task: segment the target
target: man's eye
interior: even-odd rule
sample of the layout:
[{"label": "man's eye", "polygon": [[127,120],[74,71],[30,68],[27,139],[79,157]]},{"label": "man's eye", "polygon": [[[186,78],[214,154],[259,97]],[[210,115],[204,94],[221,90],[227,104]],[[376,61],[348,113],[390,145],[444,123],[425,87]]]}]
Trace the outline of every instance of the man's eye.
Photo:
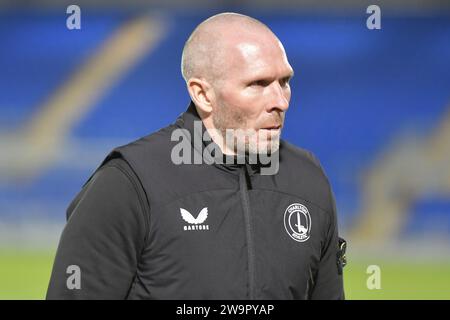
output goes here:
[{"label": "man's eye", "polygon": [[281,78],[280,84],[281,86],[285,86],[289,85],[290,79],[291,78],[283,78],[282,80]]},{"label": "man's eye", "polygon": [[270,82],[266,80],[256,80],[258,81],[254,81],[249,85],[252,86],[260,86],[264,87],[268,85],[269,85]]}]

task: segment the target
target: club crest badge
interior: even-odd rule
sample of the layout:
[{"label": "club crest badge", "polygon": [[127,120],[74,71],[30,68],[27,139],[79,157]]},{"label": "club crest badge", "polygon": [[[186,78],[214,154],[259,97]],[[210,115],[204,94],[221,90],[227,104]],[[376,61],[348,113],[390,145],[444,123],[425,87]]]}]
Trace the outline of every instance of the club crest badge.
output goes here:
[{"label": "club crest badge", "polygon": [[310,214],[306,206],[298,203],[293,204],[289,205],[284,214],[284,225],[287,232],[292,239],[299,242],[304,242],[309,239],[311,230],[311,219]]}]

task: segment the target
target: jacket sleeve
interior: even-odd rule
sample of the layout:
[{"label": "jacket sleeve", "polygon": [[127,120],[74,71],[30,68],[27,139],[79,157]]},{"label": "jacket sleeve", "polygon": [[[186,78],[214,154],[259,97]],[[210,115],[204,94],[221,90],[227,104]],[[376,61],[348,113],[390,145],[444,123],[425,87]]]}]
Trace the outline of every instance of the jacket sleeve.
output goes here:
[{"label": "jacket sleeve", "polygon": [[144,205],[135,180],[131,175],[131,169],[126,170],[124,160],[114,159],[101,167],[83,188],[68,209],[68,220],[60,238],[47,293],[47,299],[122,299],[126,298],[135,277],[140,256],[145,244],[148,226]]},{"label": "jacket sleeve", "polygon": [[338,237],[338,230],[336,208],[334,197],[330,189],[330,192],[332,212],[330,212],[330,216],[328,230],[325,244],[323,248],[313,291],[310,299],[319,300],[341,300],[345,299],[343,284],[343,268],[345,264],[345,251],[341,250],[342,244],[345,240]]}]

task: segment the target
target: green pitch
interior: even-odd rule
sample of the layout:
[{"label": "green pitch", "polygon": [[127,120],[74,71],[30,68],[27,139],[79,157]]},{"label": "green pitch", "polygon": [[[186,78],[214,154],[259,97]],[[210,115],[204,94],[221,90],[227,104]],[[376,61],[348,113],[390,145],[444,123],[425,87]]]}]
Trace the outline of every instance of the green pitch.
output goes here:
[{"label": "green pitch", "polygon": [[[374,259],[366,262],[361,261],[349,261],[344,274],[346,294],[346,299],[450,299],[450,261],[439,263],[430,261],[412,262]],[[0,299],[44,299],[51,271],[54,255],[53,251],[22,251],[0,250]],[[366,272],[369,264],[375,264],[379,266],[381,271],[381,289],[368,290],[366,283],[369,276]]]},{"label": "green pitch", "polygon": [[44,299],[52,267],[54,256],[54,252],[48,251],[23,251],[1,250],[0,253],[0,299]]},{"label": "green pitch", "polygon": [[[374,259],[370,261],[350,262],[345,268],[344,279],[347,299],[384,299],[388,300],[393,299],[409,300],[420,299],[450,299],[450,261],[443,262],[423,261],[389,260]],[[367,280],[373,273],[367,273],[368,266],[376,263],[380,268],[381,274],[380,289],[375,289],[369,290],[367,286]]]}]

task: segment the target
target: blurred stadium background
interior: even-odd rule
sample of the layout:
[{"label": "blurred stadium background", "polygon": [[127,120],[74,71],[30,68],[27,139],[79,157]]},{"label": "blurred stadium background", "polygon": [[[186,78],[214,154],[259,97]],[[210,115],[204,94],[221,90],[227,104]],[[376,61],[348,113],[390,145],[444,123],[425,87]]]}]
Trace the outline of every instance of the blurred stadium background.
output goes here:
[{"label": "blurred stadium background", "polygon": [[[349,241],[348,266],[344,269],[347,299],[450,299],[450,7],[448,1],[330,1],[268,1],[145,1],[141,0],[121,1],[0,1],[0,299],[42,299],[45,295],[54,255],[65,220],[65,210],[84,182],[112,148],[143,136],[172,122],[187,106],[189,99],[180,72],[181,51],[185,40],[196,25],[210,15],[224,11],[235,11],[251,15],[267,23],[283,42],[296,75],[292,83],[292,99],[283,138],[312,151],[319,157],[332,182],[339,212],[341,235]],[[368,30],[366,7],[374,3],[381,7],[381,30]],[[66,9],[72,3],[81,7],[81,30],[68,30]],[[366,285],[368,265],[379,265],[381,272],[381,290],[369,290]]]}]

